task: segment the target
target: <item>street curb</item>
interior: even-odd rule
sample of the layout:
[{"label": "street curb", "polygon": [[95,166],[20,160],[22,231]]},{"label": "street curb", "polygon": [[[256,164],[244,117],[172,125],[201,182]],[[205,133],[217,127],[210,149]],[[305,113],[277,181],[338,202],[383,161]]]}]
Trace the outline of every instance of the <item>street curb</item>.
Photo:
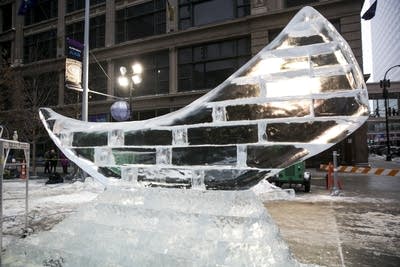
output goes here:
[{"label": "street curb", "polygon": [[[377,175],[388,176],[393,176],[400,177],[400,169],[395,169],[377,168],[365,167],[345,166],[339,166],[337,169],[338,172],[352,173],[367,174]],[[328,171],[328,165],[326,164],[321,164],[320,166],[320,170],[327,171]]]}]

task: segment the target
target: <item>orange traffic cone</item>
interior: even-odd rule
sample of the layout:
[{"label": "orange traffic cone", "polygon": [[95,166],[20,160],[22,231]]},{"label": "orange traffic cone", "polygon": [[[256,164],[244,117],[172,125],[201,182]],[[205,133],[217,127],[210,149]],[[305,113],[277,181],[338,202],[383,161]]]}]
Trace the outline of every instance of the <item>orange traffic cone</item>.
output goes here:
[{"label": "orange traffic cone", "polygon": [[21,172],[20,177],[22,179],[26,179],[26,165],[25,160],[23,160],[21,168]]},{"label": "orange traffic cone", "polygon": [[328,190],[332,188],[333,186],[333,175],[334,167],[332,163],[330,162],[329,161],[328,167],[327,182],[327,186],[326,186]]}]

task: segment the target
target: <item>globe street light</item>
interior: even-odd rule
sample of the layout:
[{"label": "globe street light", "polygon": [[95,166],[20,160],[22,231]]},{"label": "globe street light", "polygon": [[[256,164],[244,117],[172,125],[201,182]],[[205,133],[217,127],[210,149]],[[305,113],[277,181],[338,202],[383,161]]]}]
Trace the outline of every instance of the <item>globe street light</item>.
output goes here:
[{"label": "globe street light", "polygon": [[121,87],[125,87],[126,89],[129,85],[130,86],[129,91],[129,101],[130,117],[132,120],[132,92],[134,89],[134,85],[140,84],[142,80],[141,75],[143,71],[142,65],[140,63],[136,63],[131,66],[132,72],[128,75],[126,67],[122,66],[120,68],[120,74],[121,74],[118,78],[118,82]]},{"label": "globe street light", "polygon": [[391,161],[390,144],[389,130],[388,115],[388,92],[387,88],[391,87],[390,86],[390,79],[386,79],[386,77],[389,71],[394,68],[396,67],[400,67],[400,65],[396,65],[391,67],[385,72],[383,80],[380,80],[380,87],[383,88],[383,93],[385,110],[385,114],[386,132],[386,140],[387,150],[386,161]]}]

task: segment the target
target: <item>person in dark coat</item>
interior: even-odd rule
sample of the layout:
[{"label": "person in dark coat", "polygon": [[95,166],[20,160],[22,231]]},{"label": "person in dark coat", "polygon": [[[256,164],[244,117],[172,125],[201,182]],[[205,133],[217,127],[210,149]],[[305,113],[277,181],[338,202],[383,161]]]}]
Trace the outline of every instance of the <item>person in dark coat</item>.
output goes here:
[{"label": "person in dark coat", "polygon": [[60,159],[61,165],[63,169],[63,174],[68,174],[68,169],[69,161],[67,157],[62,153],[61,152]]},{"label": "person in dark coat", "polygon": [[45,173],[50,173],[50,151],[46,151],[44,155],[45,163],[44,173],[47,174]]},{"label": "person in dark coat", "polygon": [[56,171],[57,163],[58,159],[57,154],[54,149],[51,149],[50,154],[50,171],[51,173],[55,173]]}]

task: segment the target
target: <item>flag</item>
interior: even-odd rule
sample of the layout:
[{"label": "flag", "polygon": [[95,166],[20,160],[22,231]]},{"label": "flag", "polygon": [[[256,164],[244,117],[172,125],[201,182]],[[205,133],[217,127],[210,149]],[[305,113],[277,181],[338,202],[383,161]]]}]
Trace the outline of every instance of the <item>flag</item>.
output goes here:
[{"label": "flag", "polygon": [[371,19],[375,16],[377,4],[377,0],[370,6],[370,8],[362,15],[362,19],[366,20],[370,20]]},{"label": "flag", "polygon": [[37,0],[22,0],[18,11],[18,15],[19,15],[23,16],[27,14],[29,10],[33,8],[36,5],[37,1]]}]

